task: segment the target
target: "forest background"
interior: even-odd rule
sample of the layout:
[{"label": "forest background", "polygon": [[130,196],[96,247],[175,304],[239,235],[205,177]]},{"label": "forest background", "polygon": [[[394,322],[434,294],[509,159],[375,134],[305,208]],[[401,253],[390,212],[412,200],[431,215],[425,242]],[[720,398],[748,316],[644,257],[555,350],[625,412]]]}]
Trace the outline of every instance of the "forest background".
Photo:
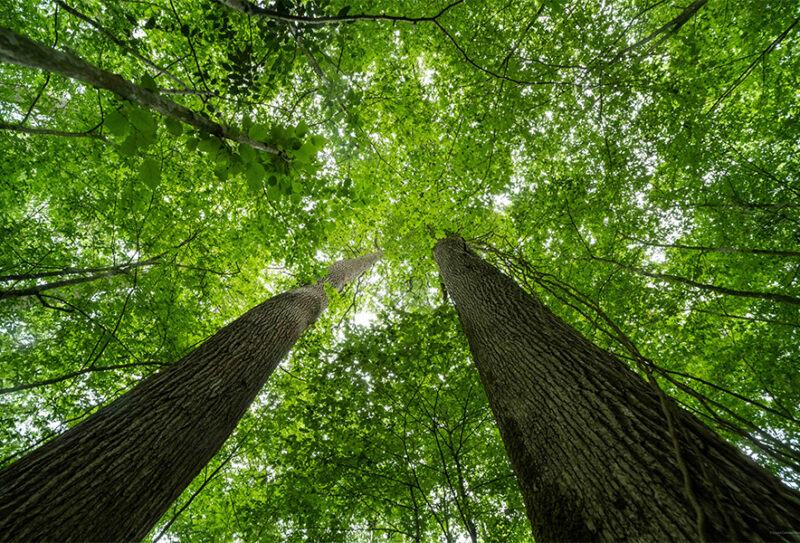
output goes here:
[{"label": "forest background", "polygon": [[[530,532],[514,479],[453,309],[440,282],[431,251],[435,239],[456,232],[592,341],[628,360],[637,372],[654,372],[665,391],[778,476],[795,487],[800,480],[798,347],[800,242],[798,8],[790,1],[602,2],[282,2],[259,6],[236,1],[15,1],[0,13],[0,27],[120,76],[132,86],[102,90],[86,80],[87,67],[75,63],[72,75],[0,63],[0,458],[8,464],[172,362],[246,310],[274,294],[322,276],[327,263],[382,248],[383,260],[339,297],[277,371],[227,444],[156,527],[152,537],[168,540],[369,541],[373,539],[525,541]],[[142,88],[174,104],[165,109],[137,101]]]}]

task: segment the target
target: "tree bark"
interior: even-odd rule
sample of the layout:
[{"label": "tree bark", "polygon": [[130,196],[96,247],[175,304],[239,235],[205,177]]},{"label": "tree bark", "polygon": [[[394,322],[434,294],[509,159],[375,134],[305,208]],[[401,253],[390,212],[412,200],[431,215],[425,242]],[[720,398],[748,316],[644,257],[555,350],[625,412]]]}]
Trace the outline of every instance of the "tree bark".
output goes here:
[{"label": "tree bark", "polygon": [[442,278],[455,304],[526,505],[536,541],[800,541],[800,496],[722,439],[612,355],[594,345],[496,269],[477,256],[461,239],[450,238],[437,242],[434,252]]},{"label": "tree bark", "polygon": [[227,126],[217,123],[183,106],[122,78],[117,75],[92,65],[74,54],[57,50],[18,34],[6,28],[0,27],[0,62],[4,62],[41,70],[85,83],[97,88],[111,91],[119,97],[194,127],[202,132],[248,145],[256,149],[281,156],[285,159],[285,154],[269,143],[254,140],[243,134],[239,134],[234,137]]},{"label": "tree bark", "polygon": [[307,327],[314,322],[328,304],[323,282],[339,289],[371,267],[381,255],[373,253],[360,258],[337,262],[329,268],[330,273],[316,285],[299,287],[269,299],[232,322],[171,367],[148,378],[80,424],[0,472],[0,541],[138,541],[145,537],[162,515],[226,441],[272,372]]}]

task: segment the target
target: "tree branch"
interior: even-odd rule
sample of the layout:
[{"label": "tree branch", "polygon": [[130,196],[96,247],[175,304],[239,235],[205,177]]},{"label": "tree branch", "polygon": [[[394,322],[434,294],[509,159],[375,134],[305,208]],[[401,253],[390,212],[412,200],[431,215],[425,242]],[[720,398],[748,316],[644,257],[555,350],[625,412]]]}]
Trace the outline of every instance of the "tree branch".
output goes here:
[{"label": "tree branch", "polygon": [[645,38],[622,50],[609,61],[609,64],[616,62],[628,53],[637,49],[647,44],[661,34],[666,32],[665,36],[655,44],[656,47],[672,35],[678,32],[681,27],[702,7],[706,4],[708,0],[697,0],[686,8],[676,17],[668,22]]},{"label": "tree branch", "polygon": [[645,241],[632,237],[625,237],[641,245],[656,247],[709,252],[732,253],[752,254],[774,256],[800,257],[800,252],[796,251],[769,250],[763,249],[744,249],[724,248],[697,246],[677,244],[663,244]]},{"label": "tree branch", "polygon": [[714,111],[719,104],[728,96],[750,75],[757,65],[766,55],[777,47],[800,20],[800,17],[794,19],[790,26],[773,41],[748,67],[733,83],[713,104],[705,114],[709,114]]},{"label": "tree branch", "polygon": [[232,135],[229,127],[215,122],[185,107],[105,70],[99,68],[91,64],[71,53],[59,51],[41,44],[0,26],[0,61],[54,73],[112,92],[121,98],[137,104],[189,125],[202,132],[248,145],[258,150],[277,155],[286,160],[286,154],[269,143],[253,140],[244,134]]},{"label": "tree branch", "polygon": [[64,10],[87,23],[96,29],[108,38],[114,43],[129,53],[135,58],[151,68],[157,71],[157,76],[162,73],[172,80],[186,89],[190,89],[187,84],[166,69],[160,67],[145,57],[138,53],[124,42],[118,38],[95,20],[66,4],[61,0],[54,0],[57,5],[61,6]]},{"label": "tree branch", "polygon": [[137,363],[120,364],[102,367],[96,367],[92,366],[57,377],[20,385],[4,388],[0,388],[0,395],[46,386],[67,380],[81,375],[99,371],[105,371],[143,366],[164,366],[165,364],[158,362],[135,362]]},{"label": "tree branch", "polygon": [[426,17],[417,17],[399,16],[384,14],[364,14],[321,17],[315,17],[299,16],[263,8],[247,0],[214,0],[223,5],[251,16],[264,17],[287,23],[297,23],[311,25],[323,25],[362,21],[385,21],[419,23],[424,22],[434,22],[452,8],[462,3],[465,0],[457,0],[444,7],[437,15]]},{"label": "tree branch", "polygon": [[685,284],[692,287],[722,294],[759,299],[763,299],[796,305],[800,305],[800,298],[778,293],[739,290],[702,283],[697,282],[680,276],[651,272],[638,267],[628,266],[614,260],[601,257],[591,256],[591,260],[613,264],[623,269],[648,277],[665,281]]},{"label": "tree branch", "polygon": [[93,133],[93,131],[97,129],[97,126],[83,132],[70,132],[51,129],[24,127],[18,124],[9,124],[0,122],[0,130],[6,130],[19,132],[36,135],[50,135],[77,138],[88,138],[97,139],[109,144],[109,141],[102,135]]}]

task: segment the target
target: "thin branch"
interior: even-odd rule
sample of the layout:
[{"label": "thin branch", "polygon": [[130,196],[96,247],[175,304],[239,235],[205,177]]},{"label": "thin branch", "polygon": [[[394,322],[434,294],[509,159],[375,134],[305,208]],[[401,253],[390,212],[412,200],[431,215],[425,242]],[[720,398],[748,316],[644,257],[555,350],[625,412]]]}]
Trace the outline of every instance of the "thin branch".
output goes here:
[{"label": "thin branch", "polygon": [[[188,32],[185,35],[187,41],[189,45],[190,51],[195,62],[198,74],[206,90],[210,92],[210,89],[207,84],[203,71],[201,67],[191,38]],[[171,8],[180,27],[183,28],[184,26],[179,14],[174,5],[173,1],[169,0]],[[201,100],[205,101],[202,94],[200,96]]]},{"label": "thin branch", "polygon": [[480,71],[500,80],[509,82],[524,86],[529,86],[548,85],[557,86],[580,87],[581,85],[577,83],[564,81],[529,81],[508,77],[505,73],[501,74],[484,67],[473,60],[449,32],[434,18],[433,22],[450,41],[468,63]]},{"label": "thin branch", "polygon": [[96,126],[84,132],[72,132],[56,130],[52,129],[36,128],[27,127],[16,124],[15,125],[0,122],[0,130],[6,130],[38,135],[50,135],[75,138],[88,138],[97,139],[109,144],[109,141],[102,135],[93,132],[98,127]]},{"label": "thin branch", "polygon": [[657,247],[708,252],[731,253],[753,254],[775,256],[800,257],[800,252],[796,251],[771,250],[763,249],[746,249],[724,248],[697,246],[677,244],[663,244],[645,241],[637,238],[626,236],[626,239],[630,239],[638,244],[643,245]]},{"label": "thin branch", "polygon": [[731,85],[714,103],[706,112],[707,115],[714,111],[719,104],[727,97],[750,75],[757,65],[764,57],[778,46],[800,20],[800,17],[794,19],[790,26],[782,33],[760,54],[753,61],[748,67]]},{"label": "thin branch", "polygon": [[789,322],[770,319],[759,319],[759,318],[736,315],[725,313],[714,312],[706,310],[693,308],[692,311],[728,318],[734,319],[768,323],[795,328],[800,328],[800,324],[791,323]]},{"label": "thin branch", "polygon": [[90,268],[77,268],[67,267],[57,270],[45,272],[21,274],[15,274],[0,276],[0,282],[7,281],[13,281],[34,279],[46,277],[83,274],[114,271],[124,268],[128,269],[132,268],[154,264],[165,255],[163,254],[146,260],[113,266]]},{"label": "thin branch", "polygon": [[656,47],[671,36],[678,32],[683,25],[690,20],[693,15],[702,7],[706,4],[708,0],[697,0],[686,8],[676,17],[653,32],[645,38],[622,50],[613,57],[609,63],[614,63],[630,52],[635,50],[645,45],[663,33],[667,33],[653,46]]},{"label": "thin branch", "polygon": [[[37,295],[40,301],[47,307],[67,312],[71,312],[76,311],[91,323],[99,327],[103,332],[107,334],[127,352],[131,357],[140,362],[139,358],[129,349],[125,343],[121,340],[112,332],[94,318],[79,307],[60,297],[49,295]],[[44,298],[50,298],[58,301],[66,307],[60,308],[51,306],[44,301]]]},{"label": "thin branch", "polygon": [[383,14],[368,15],[368,14],[321,17],[296,16],[260,7],[246,0],[215,0],[221,4],[251,16],[260,16],[287,23],[296,23],[317,25],[332,24],[361,21],[385,21],[417,23],[433,23],[452,43],[467,62],[477,69],[496,78],[524,86],[544,85],[580,86],[572,82],[552,81],[526,81],[513,78],[500,74],[482,66],[473,60],[444,26],[438,20],[452,8],[462,3],[465,0],[457,0],[444,7],[440,12],[433,16],[421,17],[398,16]]},{"label": "thin branch", "polygon": [[692,287],[722,294],[742,297],[768,300],[796,305],[800,305],[800,298],[779,293],[751,291],[746,291],[697,282],[680,276],[651,272],[638,267],[628,266],[614,260],[601,257],[591,256],[591,260],[613,264],[621,268],[650,278],[672,282],[685,284]]},{"label": "thin branch", "polygon": [[121,98],[137,104],[189,125],[202,132],[248,145],[258,150],[277,155],[286,161],[286,154],[269,143],[253,140],[244,134],[232,135],[230,127],[217,123],[206,117],[168,99],[96,66],[69,52],[64,52],[48,47],[16,33],[6,28],[0,27],[0,61],[54,73],[112,92]]},{"label": "thin branch", "polygon": [[170,79],[186,89],[189,88],[187,84],[166,69],[160,67],[145,57],[141,55],[123,41],[118,38],[95,20],[66,4],[61,0],[53,0],[67,12],[84,21],[102,33],[114,43],[129,53],[135,58],[156,71],[160,74],[163,73]]},{"label": "thin branch", "polygon": [[51,385],[57,383],[82,375],[95,372],[122,369],[143,366],[165,366],[165,364],[160,362],[138,362],[136,363],[119,364],[110,366],[98,367],[91,366],[87,368],[69,373],[61,376],[25,384],[4,388],[0,388],[0,395]]},{"label": "thin branch", "polygon": [[763,410],[785,419],[796,424],[800,424],[800,421],[793,417],[790,412],[783,410],[779,411],[762,403],[720,386],[701,378],[683,372],[662,368],[661,371],[674,375],[693,380],[729,395],[735,397],[744,402],[755,406]]},{"label": "thin branch", "polygon": [[263,8],[247,0],[216,0],[218,3],[251,16],[264,17],[287,23],[298,23],[312,25],[323,25],[362,21],[385,21],[419,23],[424,22],[434,22],[452,8],[462,3],[465,0],[457,0],[444,7],[438,14],[428,17],[417,17],[399,16],[384,14],[362,14],[338,16],[316,17],[299,16]]},{"label": "thin branch", "polygon": [[32,295],[38,295],[46,291],[68,286],[89,282],[104,278],[108,278],[128,273],[132,270],[145,266],[150,266],[158,264],[161,256],[144,261],[136,262],[129,265],[125,265],[113,267],[111,270],[84,277],[80,277],[53,282],[20,289],[0,291],[0,300],[13,297],[20,297]]}]

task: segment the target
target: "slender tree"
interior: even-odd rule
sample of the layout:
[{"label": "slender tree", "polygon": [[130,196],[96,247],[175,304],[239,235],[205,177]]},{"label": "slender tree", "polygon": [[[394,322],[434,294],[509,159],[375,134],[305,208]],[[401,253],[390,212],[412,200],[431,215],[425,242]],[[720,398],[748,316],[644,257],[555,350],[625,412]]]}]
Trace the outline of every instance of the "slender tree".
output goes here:
[{"label": "slender tree", "polygon": [[442,277],[457,310],[519,484],[537,541],[800,541],[800,495],[784,485],[689,414],[614,356],[594,345],[503,274],[480,258],[459,237],[440,240],[433,251]]},{"label": "slender tree", "polygon": [[271,298],[238,318],[168,369],[150,377],[82,423],[0,472],[0,539],[8,541],[140,541],[224,443],[274,370],[302,333],[328,305],[324,284],[339,289],[371,267],[381,255],[375,252],[359,258],[337,262],[329,268],[329,274],[317,284],[296,288]]}]

